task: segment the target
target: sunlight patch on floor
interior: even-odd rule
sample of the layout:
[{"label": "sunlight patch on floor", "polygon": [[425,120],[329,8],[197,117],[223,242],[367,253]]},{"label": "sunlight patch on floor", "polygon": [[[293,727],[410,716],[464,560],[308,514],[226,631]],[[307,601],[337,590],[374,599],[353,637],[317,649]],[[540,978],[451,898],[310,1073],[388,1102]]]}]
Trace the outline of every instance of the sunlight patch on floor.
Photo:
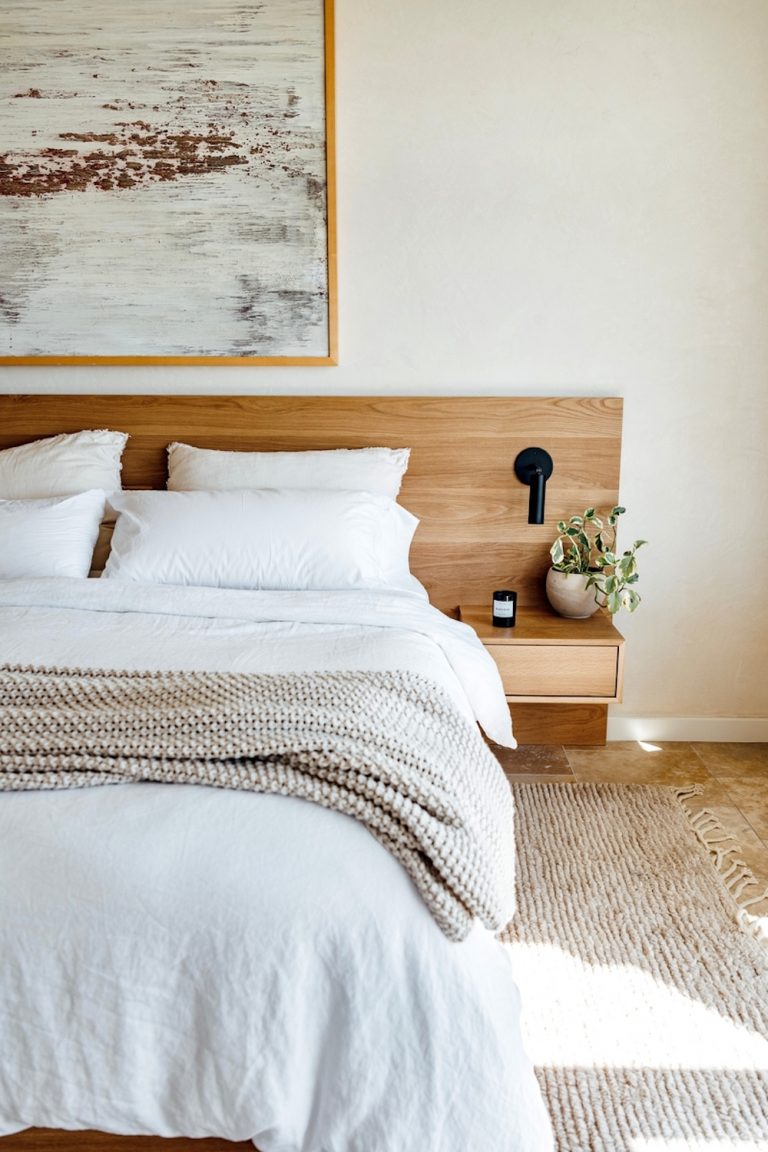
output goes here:
[{"label": "sunlight patch on floor", "polygon": [[[588,963],[551,945],[520,943],[511,944],[513,968],[522,995],[524,1036],[527,1051],[536,1066],[558,1066],[709,1069],[768,1070],[768,1040],[745,1025],[724,1017],[721,1013],[638,966]],[[562,1014],[564,995],[574,1011]]]}]

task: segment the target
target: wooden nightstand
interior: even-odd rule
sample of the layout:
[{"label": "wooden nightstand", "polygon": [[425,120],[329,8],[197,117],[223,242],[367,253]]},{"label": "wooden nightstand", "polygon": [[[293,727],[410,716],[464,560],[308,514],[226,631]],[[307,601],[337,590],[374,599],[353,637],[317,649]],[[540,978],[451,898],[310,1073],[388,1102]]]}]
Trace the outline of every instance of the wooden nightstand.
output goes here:
[{"label": "wooden nightstand", "polygon": [[516,627],[507,629],[492,626],[490,606],[466,605],[459,608],[461,620],[472,626],[498,665],[511,710],[516,737],[521,744],[605,744],[608,703],[621,701],[623,686],[623,638],[606,615],[599,613],[585,621],[562,618],[544,607],[519,606]]}]

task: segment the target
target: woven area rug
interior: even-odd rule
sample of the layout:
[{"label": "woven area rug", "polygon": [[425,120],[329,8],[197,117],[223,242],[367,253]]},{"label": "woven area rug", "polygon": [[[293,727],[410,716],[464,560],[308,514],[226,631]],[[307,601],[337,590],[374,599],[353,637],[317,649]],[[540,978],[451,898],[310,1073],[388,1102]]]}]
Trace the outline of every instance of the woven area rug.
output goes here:
[{"label": "woven area rug", "polygon": [[508,938],[522,995],[526,1043],[553,1120],[559,1152],[750,1152],[768,1149],[768,948],[739,923],[739,911],[673,788],[579,783],[515,785],[518,850],[518,915]]}]

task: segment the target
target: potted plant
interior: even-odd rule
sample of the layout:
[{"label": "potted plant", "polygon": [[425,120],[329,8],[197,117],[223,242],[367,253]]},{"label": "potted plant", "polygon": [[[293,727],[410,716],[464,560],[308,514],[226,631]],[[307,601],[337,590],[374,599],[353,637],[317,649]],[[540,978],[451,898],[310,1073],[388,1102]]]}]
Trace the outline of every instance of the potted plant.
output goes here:
[{"label": "potted plant", "polygon": [[583,514],[557,523],[559,535],[550,549],[552,564],[547,576],[546,593],[551,606],[561,615],[573,618],[589,617],[601,606],[612,614],[623,608],[632,613],[638,608],[641,599],[634,587],[638,580],[636,552],[646,541],[637,539],[630,548],[619,555],[616,551],[616,523],[626,508],[618,506],[612,509],[606,520],[597,515],[595,508],[587,508]]}]

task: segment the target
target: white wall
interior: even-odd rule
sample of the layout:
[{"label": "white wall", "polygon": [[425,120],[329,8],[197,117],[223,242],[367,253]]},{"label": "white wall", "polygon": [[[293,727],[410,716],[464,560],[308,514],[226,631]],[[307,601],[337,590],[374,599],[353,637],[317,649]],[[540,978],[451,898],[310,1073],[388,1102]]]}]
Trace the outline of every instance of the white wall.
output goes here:
[{"label": "white wall", "polygon": [[617,621],[629,639],[625,704],[613,712],[611,735],[768,739],[768,612],[766,608],[768,456],[768,4],[753,0],[337,0],[337,65],[341,364],[330,369],[4,369],[0,378],[2,391],[371,392],[435,393],[612,394],[625,396],[622,499],[629,509],[624,539],[645,535],[652,542],[642,554],[640,613]]}]

